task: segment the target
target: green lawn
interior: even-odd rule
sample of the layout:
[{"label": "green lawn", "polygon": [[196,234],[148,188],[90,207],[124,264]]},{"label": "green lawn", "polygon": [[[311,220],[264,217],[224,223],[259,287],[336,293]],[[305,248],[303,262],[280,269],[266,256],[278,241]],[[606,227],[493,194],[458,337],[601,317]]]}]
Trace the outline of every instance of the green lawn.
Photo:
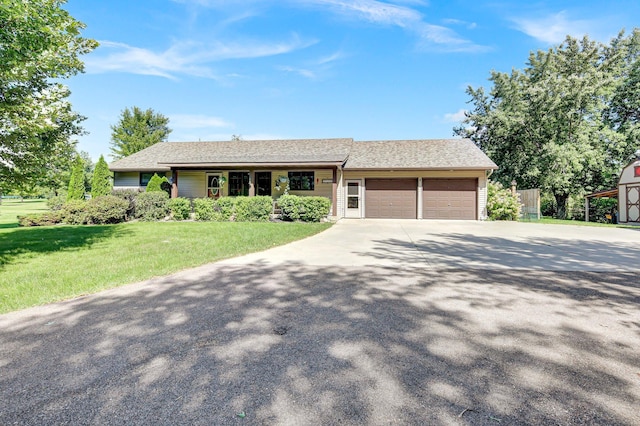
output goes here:
[{"label": "green lawn", "polygon": [[18,227],[17,215],[23,215],[31,213],[40,213],[48,210],[46,203],[46,200],[40,199],[28,199],[21,201],[18,199],[3,199],[0,205],[0,229],[11,228]]},{"label": "green lawn", "polygon": [[549,217],[543,217],[541,220],[532,222],[547,224],[573,225],[582,226],[602,227],[619,228],[638,228],[631,225],[626,225],[606,223],[594,222],[588,222],[576,220],[567,220],[557,219]]},{"label": "green lawn", "polygon": [[74,297],[170,273],[210,262],[266,249],[312,235],[330,227],[328,223],[242,223],[186,222],[133,223],[97,226],[65,226],[18,228],[15,215],[46,210],[43,202],[26,202],[22,211],[17,202],[4,200],[0,210],[0,313]]}]

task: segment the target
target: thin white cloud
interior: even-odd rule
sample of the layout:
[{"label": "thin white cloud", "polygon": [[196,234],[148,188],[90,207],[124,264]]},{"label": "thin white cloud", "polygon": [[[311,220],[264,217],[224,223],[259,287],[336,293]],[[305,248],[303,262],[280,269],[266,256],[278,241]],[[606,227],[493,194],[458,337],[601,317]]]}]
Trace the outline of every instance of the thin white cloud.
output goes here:
[{"label": "thin white cloud", "polygon": [[320,65],[328,64],[336,61],[345,57],[346,56],[342,51],[338,51],[330,55],[318,59],[317,64]]},{"label": "thin white cloud", "polygon": [[[324,10],[346,19],[360,20],[379,25],[399,27],[418,36],[421,40],[420,46],[424,48],[434,47],[439,50],[450,51],[467,51],[471,52],[488,50],[485,46],[478,45],[458,34],[452,29],[426,22],[424,16],[416,7],[424,7],[429,4],[422,0],[277,0],[245,0],[245,3],[266,5],[287,3],[294,7],[303,7]],[[175,2],[213,8],[237,8],[239,2],[228,0],[173,0]],[[473,28],[474,24],[469,24],[468,28]]]},{"label": "thin white cloud", "polygon": [[233,124],[228,122],[221,118],[213,116],[202,115],[198,114],[194,115],[186,114],[174,114],[169,116],[170,122],[170,126],[180,129],[210,128],[214,127],[216,128],[223,127],[233,127]]},{"label": "thin white cloud", "polygon": [[304,67],[298,67],[285,65],[276,67],[278,70],[290,73],[294,73],[312,80],[318,80],[323,76],[334,66],[336,62],[346,56],[342,51],[338,51],[327,56],[324,56],[312,61],[307,61]]},{"label": "thin white cloud", "polygon": [[177,79],[179,75],[185,75],[215,79],[219,78],[214,72],[210,65],[214,62],[232,59],[254,58],[280,55],[308,47],[316,42],[315,40],[303,41],[295,33],[288,41],[269,43],[261,42],[229,43],[217,42],[207,45],[197,42],[179,42],[174,44],[166,50],[158,52],[152,50],[111,41],[101,41],[101,47],[88,57],[85,61],[87,73],[123,72],[137,74],[158,76],[171,79]]},{"label": "thin white cloud", "polygon": [[465,118],[465,113],[468,112],[464,109],[461,109],[453,113],[448,113],[444,114],[444,120],[447,122],[455,123],[459,123],[463,121],[466,117]]},{"label": "thin white cloud", "polygon": [[419,12],[408,7],[386,3],[375,0],[302,0],[301,3],[306,3],[312,5],[325,6],[337,14],[353,16],[367,20],[371,22],[399,26],[405,28],[421,21],[422,17]]},{"label": "thin white cloud", "polygon": [[311,70],[302,68],[298,68],[289,66],[278,66],[277,69],[290,73],[294,73],[310,79],[316,79],[317,77],[316,73]]},{"label": "thin white cloud", "polygon": [[[447,51],[462,51],[473,52],[486,51],[489,47],[478,45],[461,36],[451,29],[446,27],[425,22],[424,17],[420,12],[412,7],[373,0],[300,0],[300,3],[310,5],[323,6],[332,12],[341,16],[355,18],[382,25],[397,26],[415,34],[421,39],[420,46],[427,49],[432,48]],[[400,2],[413,5],[423,3],[409,2]]]},{"label": "thin white cloud", "polygon": [[538,40],[548,44],[557,44],[563,42],[568,34],[577,38],[588,33],[591,27],[592,29],[594,24],[586,20],[568,20],[566,11],[562,11],[555,14],[549,15],[539,18],[512,18],[511,21],[515,24],[516,29]]}]

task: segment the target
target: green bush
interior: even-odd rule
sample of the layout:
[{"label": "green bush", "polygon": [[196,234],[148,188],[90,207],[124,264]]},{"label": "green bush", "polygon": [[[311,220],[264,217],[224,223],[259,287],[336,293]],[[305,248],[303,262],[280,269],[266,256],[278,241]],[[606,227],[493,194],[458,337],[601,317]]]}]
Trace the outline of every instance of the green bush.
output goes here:
[{"label": "green bush", "polygon": [[87,223],[86,201],[81,200],[68,200],[62,207],[60,211],[61,217],[63,222],[69,224],[74,225],[78,225]]},{"label": "green bush", "polygon": [[167,192],[162,188],[163,183],[167,183],[168,185],[168,180],[165,175],[161,177],[155,173],[154,174],[149,181],[146,187],[146,192]]},{"label": "green bush", "polygon": [[319,222],[329,214],[331,205],[331,201],[327,197],[311,196],[282,195],[277,201],[282,213],[282,219],[292,221],[301,220],[307,222]]},{"label": "green bush", "polygon": [[234,216],[236,209],[237,197],[221,197],[214,201],[213,205],[214,213],[212,220],[219,221],[230,221]]},{"label": "green bush", "polygon": [[155,221],[164,219],[169,213],[169,197],[167,193],[163,191],[158,192],[147,192],[141,193],[136,197],[135,204],[134,215],[135,217],[144,221]]},{"label": "green bush", "polygon": [[111,195],[112,195],[127,201],[128,205],[127,212],[127,218],[131,218],[134,217],[135,205],[136,200],[137,196],[142,192],[137,189],[128,189],[124,190],[118,189],[120,190],[113,190]]},{"label": "green bush", "polygon": [[252,197],[236,197],[235,212],[235,220],[242,222],[246,221],[257,222],[261,221],[263,222],[269,220],[273,207],[273,199],[269,196],[254,196]]},{"label": "green bush", "polygon": [[215,215],[214,206],[214,200],[209,198],[198,198],[193,200],[194,211],[195,215],[195,220],[200,221],[209,221],[213,220]]},{"label": "green bush", "polygon": [[49,226],[58,224],[62,222],[62,216],[60,211],[53,211],[41,213],[29,214],[22,216],[18,216],[19,226],[27,227],[34,226]]},{"label": "green bush", "polygon": [[487,209],[489,220],[504,220],[517,221],[520,215],[521,205],[518,194],[513,195],[510,189],[506,189],[498,182],[489,181],[488,184]]},{"label": "green bush", "polygon": [[184,198],[178,197],[180,198],[174,198],[169,200],[169,208],[173,219],[178,221],[185,220],[190,218],[191,210],[191,205],[190,200]]},{"label": "green bush", "polygon": [[119,197],[111,195],[106,195],[104,196],[98,196],[87,201],[85,210],[86,212],[86,222],[92,224],[112,224],[124,222],[127,217],[127,211],[129,207],[128,201]]},{"label": "green bush", "polygon": [[66,201],[66,196],[59,195],[51,197],[47,201],[47,205],[50,210],[55,211],[59,211],[62,207],[63,205]]},{"label": "green bush", "polygon": [[301,219],[301,214],[303,207],[301,197],[294,195],[282,195],[277,199],[277,203],[281,210],[283,220],[295,221]]},{"label": "green bush", "polygon": [[331,201],[327,197],[313,196],[308,197],[301,197],[301,201],[303,206],[303,212],[301,212],[301,220],[308,222],[318,222],[327,217],[329,213],[331,205]]}]

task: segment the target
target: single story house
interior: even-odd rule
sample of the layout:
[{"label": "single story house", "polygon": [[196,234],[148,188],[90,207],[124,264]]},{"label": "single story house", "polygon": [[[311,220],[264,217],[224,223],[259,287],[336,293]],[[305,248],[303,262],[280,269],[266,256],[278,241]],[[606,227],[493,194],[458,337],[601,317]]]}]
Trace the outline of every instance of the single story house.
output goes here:
[{"label": "single story house", "polygon": [[290,194],[324,196],[332,201],[331,215],[335,218],[382,218],[482,220],[486,218],[487,177],[497,167],[470,139],[373,141],[358,141],[342,139],[269,140],[209,142],[169,142],[159,143],[110,164],[110,170],[114,172],[114,189],[143,189],[154,172],[167,176],[172,184],[172,197],[200,198],[205,197],[266,195],[276,198],[284,192],[284,187],[288,184]]},{"label": "single story house", "polygon": [[589,221],[589,211],[590,199],[595,198],[618,198],[618,223],[633,224],[640,224],[640,149],[636,153],[636,158],[629,163],[621,172],[617,188],[600,191],[589,194],[585,196],[585,220]]}]

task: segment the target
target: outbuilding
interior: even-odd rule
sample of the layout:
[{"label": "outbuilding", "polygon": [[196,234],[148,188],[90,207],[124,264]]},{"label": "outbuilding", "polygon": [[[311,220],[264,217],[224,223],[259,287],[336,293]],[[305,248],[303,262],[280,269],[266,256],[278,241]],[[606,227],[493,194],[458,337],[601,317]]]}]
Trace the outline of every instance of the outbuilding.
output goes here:
[{"label": "outbuilding", "polygon": [[625,167],[621,173],[618,188],[619,223],[640,223],[640,150],[635,160]]},{"label": "outbuilding", "polygon": [[608,189],[585,195],[585,221],[589,221],[590,200],[594,198],[618,198],[618,203],[617,222],[628,224],[640,224],[640,149],[636,153],[636,158],[623,168],[619,179],[617,188]]}]

